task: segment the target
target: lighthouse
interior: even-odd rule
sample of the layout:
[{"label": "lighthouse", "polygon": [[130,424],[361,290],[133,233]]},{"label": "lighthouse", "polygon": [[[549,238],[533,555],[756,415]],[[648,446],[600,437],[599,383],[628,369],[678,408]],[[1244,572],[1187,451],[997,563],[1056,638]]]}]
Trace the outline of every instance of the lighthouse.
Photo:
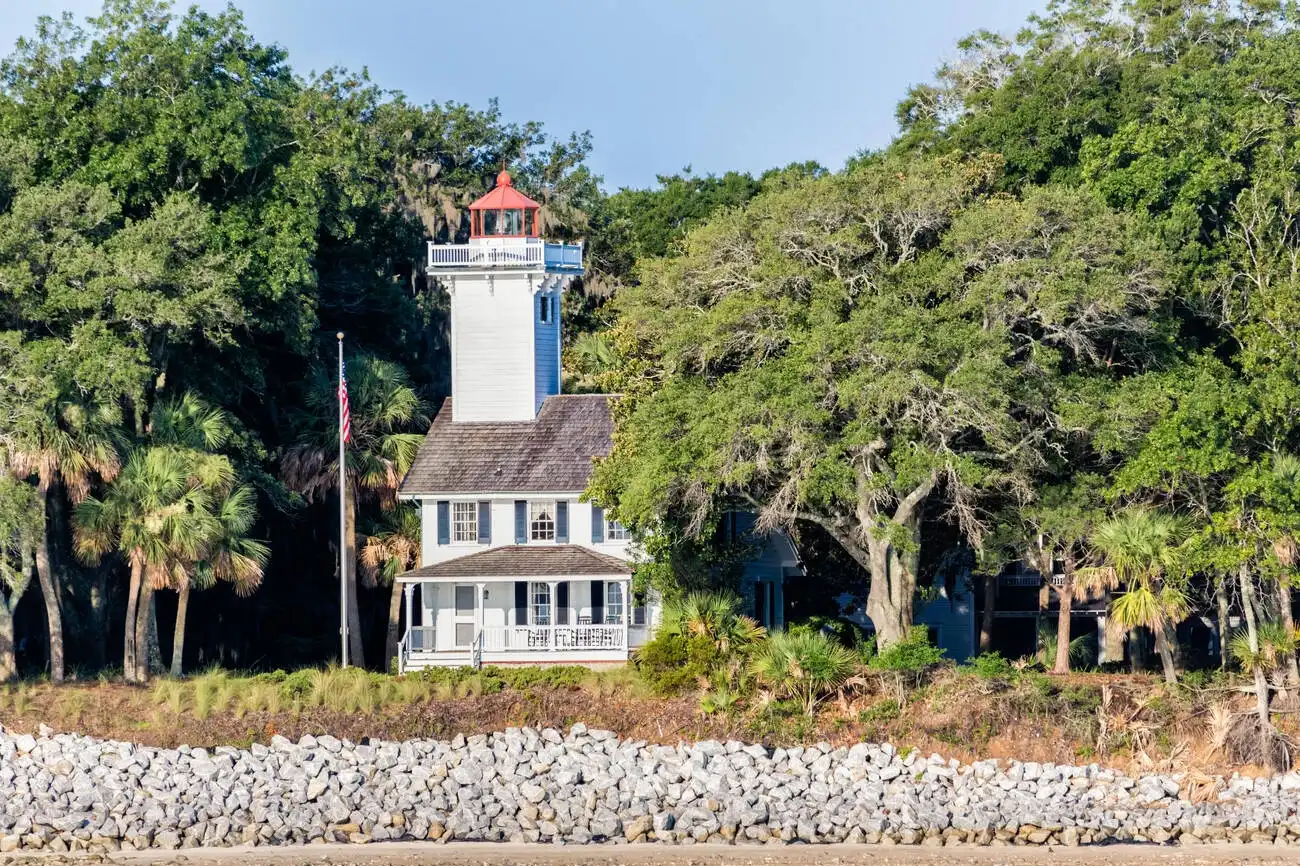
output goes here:
[{"label": "lighthouse", "polygon": [[450,336],[451,340],[452,422],[505,422],[534,420],[546,398],[561,393],[561,312],[563,292],[574,278],[582,275],[582,245],[547,242],[540,237],[539,204],[516,189],[508,171],[499,172],[493,189],[470,206],[470,238],[467,244],[428,244],[428,273],[446,287],[451,298]]}]

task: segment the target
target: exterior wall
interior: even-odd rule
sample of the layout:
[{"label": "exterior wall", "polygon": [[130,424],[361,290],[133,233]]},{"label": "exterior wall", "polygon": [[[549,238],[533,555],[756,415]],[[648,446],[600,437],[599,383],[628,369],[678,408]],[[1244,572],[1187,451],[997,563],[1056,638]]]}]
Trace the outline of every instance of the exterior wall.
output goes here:
[{"label": "exterior wall", "polygon": [[[534,300],[534,337],[533,341],[534,359],[534,416],[539,410],[546,397],[560,393],[560,366],[561,336],[560,313],[562,294],[558,292],[538,293]],[[542,303],[551,303],[553,314],[548,322],[542,323],[540,313]]]},{"label": "exterior wall", "polygon": [[785,623],[784,584],[785,578],[802,573],[802,565],[792,542],[785,532],[773,531],[762,537],[755,533],[756,515],[752,512],[736,512],[728,513],[724,530],[729,539],[748,539],[758,544],[754,555],[743,563],[739,590],[749,606],[748,612],[769,629],[782,629]]},{"label": "exterior wall", "polygon": [[[580,491],[540,494],[494,494],[478,496],[421,497],[422,564],[428,565],[461,557],[493,547],[515,544],[514,504],[516,500],[551,500],[568,502],[569,544],[579,545],[605,554],[628,560],[632,557],[629,541],[605,541],[598,544],[592,544],[592,506],[588,503],[579,501]],[[474,543],[451,543],[440,546],[437,542],[437,505],[438,501],[491,502],[491,540],[489,545]],[[528,542],[537,545],[549,545],[555,542]]]},{"label": "exterior wall", "polygon": [[535,302],[533,288],[544,276],[544,272],[504,271],[496,274],[476,273],[456,275],[451,293],[451,336],[453,411],[453,421],[526,421],[535,418],[534,330]]}]

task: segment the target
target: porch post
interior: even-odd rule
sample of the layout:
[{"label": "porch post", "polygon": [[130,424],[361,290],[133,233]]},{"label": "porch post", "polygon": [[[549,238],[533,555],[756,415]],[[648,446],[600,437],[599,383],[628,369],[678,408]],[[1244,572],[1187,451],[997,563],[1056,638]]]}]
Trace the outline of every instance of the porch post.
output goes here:
[{"label": "porch post", "polygon": [[629,650],[629,632],[631,613],[632,613],[631,606],[632,602],[630,588],[631,578],[626,578],[621,581],[622,587],[622,623],[623,641],[622,645],[625,655]]},{"label": "porch post", "polygon": [[[413,614],[413,594],[415,585],[411,583],[406,583],[403,588],[405,616],[406,620],[406,634],[411,636],[414,625]],[[408,637],[408,651],[410,647],[410,641]]]},{"label": "porch post", "polygon": [[547,581],[550,603],[550,618],[548,630],[548,649],[554,649],[555,645],[555,633],[556,623],[558,619],[558,581]]},{"label": "porch post", "polygon": [[483,629],[483,598],[485,587],[485,583],[475,583],[475,641],[477,641]]}]

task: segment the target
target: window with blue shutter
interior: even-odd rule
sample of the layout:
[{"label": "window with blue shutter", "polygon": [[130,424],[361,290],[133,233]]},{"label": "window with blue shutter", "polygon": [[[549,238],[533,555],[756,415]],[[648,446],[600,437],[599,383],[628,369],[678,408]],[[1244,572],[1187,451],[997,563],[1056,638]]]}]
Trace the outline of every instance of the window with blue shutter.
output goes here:
[{"label": "window with blue shutter", "polygon": [[590,583],[592,615],[591,622],[595,625],[603,624],[604,620],[604,592],[605,586],[603,581],[593,581]]},{"label": "window with blue shutter", "polygon": [[437,501],[437,545],[446,545],[450,543],[450,501]]},{"label": "window with blue shutter", "polygon": [[478,516],[477,539],[478,543],[486,545],[491,543],[491,503],[488,501],[482,501],[478,503]]},{"label": "window with blue shutter", "polygon": [[604,542],[604,534],[605,524],[603,508],[594,504],[591,507],[591,538],[593,544],[600,544]]},{"label": "window with blue shutter", "polygon": [[528,537],[528,506],[526,500],[517,500],[515,503],[515,544],[523,544],[527,543]]},{"label": "window with blue shutter", "polygon": [[559,501],[556,505],[556,528],[555,537],[556,543],[568,543],[569,538],[568,525],[568,503],[565,501]]}]

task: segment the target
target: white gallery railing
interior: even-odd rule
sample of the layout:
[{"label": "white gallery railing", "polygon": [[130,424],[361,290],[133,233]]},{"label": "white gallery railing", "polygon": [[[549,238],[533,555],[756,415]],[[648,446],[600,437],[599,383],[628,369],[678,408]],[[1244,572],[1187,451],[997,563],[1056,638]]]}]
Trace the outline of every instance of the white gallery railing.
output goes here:
[{"label": "white gallery railing", "polygon": [[520,626],[486,627],[482,630],[483,648],[484,653],[509,652],[584,650],[620,650],[626,647],[624,625],[558,625],[554,626]]},{"label": "white gallery railing", "polygon": [[537,240],[521,239],[515,241],[457,244],[442,244],[428,243],[428,265],[430,269],[541,267],[574,271],[582,270],[583,248],[581,244],[545,243]]}]

